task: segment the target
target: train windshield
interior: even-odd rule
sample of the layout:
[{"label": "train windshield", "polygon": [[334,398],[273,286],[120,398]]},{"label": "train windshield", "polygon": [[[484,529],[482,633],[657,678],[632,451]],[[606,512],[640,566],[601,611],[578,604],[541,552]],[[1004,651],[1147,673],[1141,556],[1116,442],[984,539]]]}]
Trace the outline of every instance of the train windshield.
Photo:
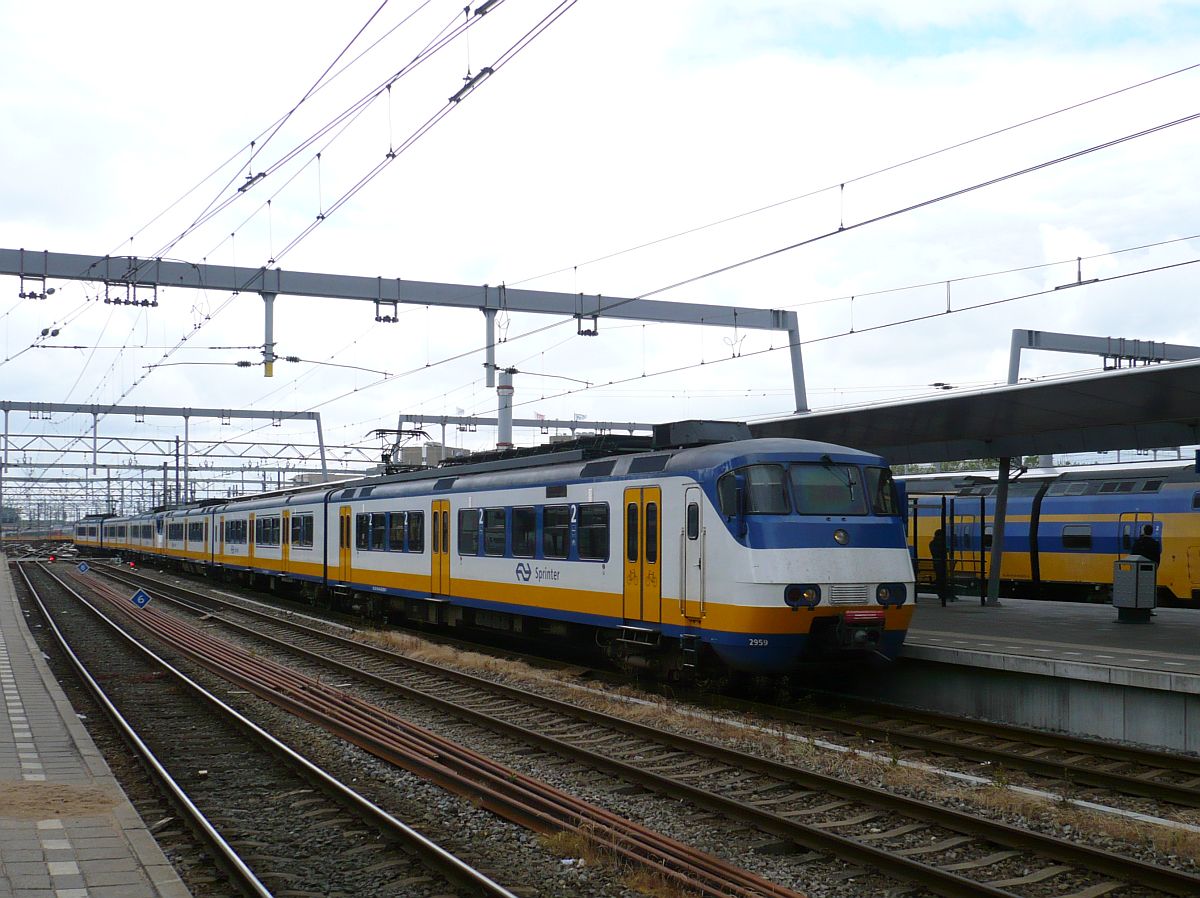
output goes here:
[{"label": "train windshield", "polygon": [[728,516],[737,515],[736,488],[735,475],[742,475],[746,488],[744,513],[749,514],[786,514],[790,512],[783,466],[775,464],[759,464],[746,466],[727,473],[720,478],[717,486],[722,513]]},{"label": "train windshield", "polygon": [[826,463],[793,464],[789,471],[797,512],[806,515],[867,515],[866,492],[863,487],[859,468],[851,465]]}]

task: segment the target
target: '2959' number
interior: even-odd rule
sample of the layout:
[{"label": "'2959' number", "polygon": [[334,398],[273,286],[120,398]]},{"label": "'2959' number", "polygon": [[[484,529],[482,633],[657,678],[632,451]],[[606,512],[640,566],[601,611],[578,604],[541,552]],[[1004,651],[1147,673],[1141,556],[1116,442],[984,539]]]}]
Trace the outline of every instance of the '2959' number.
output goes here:
[{"label": "'2959' number", "polygon": [[757,638],[751,637],[749,640],[749,647],[766,647],[769,643],[768,639],[764,638]]}]

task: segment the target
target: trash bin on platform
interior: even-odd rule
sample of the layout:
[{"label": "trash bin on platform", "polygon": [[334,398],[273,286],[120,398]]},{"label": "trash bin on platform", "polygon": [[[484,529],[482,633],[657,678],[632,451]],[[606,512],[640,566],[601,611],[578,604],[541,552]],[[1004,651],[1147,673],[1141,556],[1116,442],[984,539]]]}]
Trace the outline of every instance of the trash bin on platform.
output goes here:
[{"label": "trash bin on platform", "polygon": [[1152,560],[1140,555],[1130,555],[1118,559],[1114,562],[1113,577],[1113,606],[1118,609],[1118,622],[1137,623],[1149,623],[1156,604],[1156,566]]}]

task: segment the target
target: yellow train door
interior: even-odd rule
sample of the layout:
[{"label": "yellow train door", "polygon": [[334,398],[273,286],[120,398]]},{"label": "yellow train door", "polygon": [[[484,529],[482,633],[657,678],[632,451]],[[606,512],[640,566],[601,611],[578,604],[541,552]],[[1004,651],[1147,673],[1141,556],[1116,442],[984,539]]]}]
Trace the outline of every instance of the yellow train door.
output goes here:
[{"label": "yellow train door", "polygon": [[256,514],[252,512],[248,514],[247,531],[248,565],[252,566],[255,558],[256,537],[255,526]]},{"label": "yellow train door", "polygon": [[290,554],[290,510],[283,510],[281,520],[280,542],[281,550],[281,569],[284,573],[288,572],[288,566]]},{"label": "yellow train door", "polygon": [[339,506],[339,549],[338,576],[341,581],[346,582],[350,580],[352,567],[351,552],[352,548],[351,511],[351,505]]},{"label": "yellow train door", "polygon": [[431,584],[430,591],[431,595],[443,595],[449,593],[450,589],[449,519],[450,513],[448,500],[433,500],[431,504]]},{"label": "yellow train door", "polygon": [[661,622],[661,488],[655,487],[629,488],[624,491],[624,582],[623,615],[627,621]]}]

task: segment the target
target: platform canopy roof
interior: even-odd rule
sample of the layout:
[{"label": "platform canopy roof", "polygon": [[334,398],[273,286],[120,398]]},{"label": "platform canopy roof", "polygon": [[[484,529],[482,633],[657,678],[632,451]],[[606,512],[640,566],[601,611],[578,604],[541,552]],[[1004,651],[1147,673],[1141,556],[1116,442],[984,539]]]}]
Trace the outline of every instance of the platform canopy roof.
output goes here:
[{"label": "platform canopy roof", "polygon": [[1200,444],[1200,361],[1184,361],[969,392],[947,392],[923,399],[810,413],[749,425],[754,436],[813,439],[877,452],[894,464],[1121,449],[1144,449]]}]

